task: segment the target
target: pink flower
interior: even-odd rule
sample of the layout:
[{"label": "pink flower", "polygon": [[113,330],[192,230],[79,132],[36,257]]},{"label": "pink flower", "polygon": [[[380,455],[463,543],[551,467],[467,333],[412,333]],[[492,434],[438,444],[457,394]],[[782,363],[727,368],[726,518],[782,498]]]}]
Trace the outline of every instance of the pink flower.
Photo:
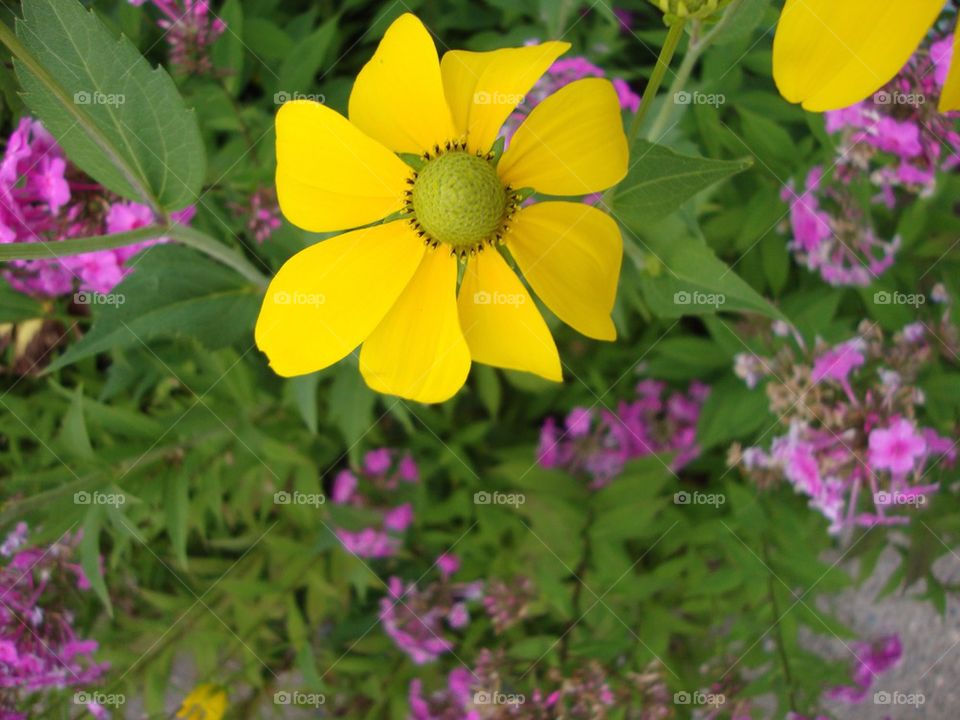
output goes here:
[{"label": "pink flower", "polygon": [[886,469],[896,476],[902,476],[913,470],[918,460],[926,454],[927,444],[922,434],[917,433],[914,423],[904,418],[896,419],[887,429],[876,428],[871,431],[869,437],[869,458],[871,467],[875,470]]},{"label": "pink flower", "polygon": [[386,448],[381,448],[367,453],[364,458],[364,469],[367,474],[372,475],[381,475],[387,472],[390,468],[392,461],[390,450]]},{"label": "pink flower", "polygon": [[405,532],[412,523],[414,518],[412,506],[409,502],[390,510],[385,513],[383,523],[385,528],[397,532]]},{"label": "pink flower", "polygon": [[436,559],[436,564],[443,576],[450,576],[459,570],[460,566],[460,562],[457,556],[452,554],[443,553]]},{"label": "pink flower", "polygon": [[348,470],[344,469],[339,472],[334,479],[332,493],[332,501],[336,504],[343,504],[349,502],[353,496],[358,486],[358,481],[355,475]]}]

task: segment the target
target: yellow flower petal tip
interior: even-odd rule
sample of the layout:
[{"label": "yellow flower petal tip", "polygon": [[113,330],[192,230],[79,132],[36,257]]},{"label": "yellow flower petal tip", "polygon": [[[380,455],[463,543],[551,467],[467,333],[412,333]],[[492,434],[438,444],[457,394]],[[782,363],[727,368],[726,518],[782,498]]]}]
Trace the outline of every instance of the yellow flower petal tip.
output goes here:
[{"label": "yellow flower petal tip", "polygon": [[185,698],[175,717],[181,720],[223,720],[227,707],[227,693],[219,686],[211,684],[202,684],[195,687]]},{"label": "yellow flower petal tip", "polygon": [[[368,385],[380,392],[424,403],[444,402],[465,384],[473,361],[562,381],[562,366],[556,344],[529,290],[500,253],[509,250],[530,287],[559,318],[590,338],[613,340],[617,333],[610,318],[620,270],[622,243],[615,221],[596,208],[577,202],[547,202],[524,207],[520,187],[551,195],[584,195],[611,187],[627,173],[628,152],[616,93],[608,80],[577,80],[537,105],[514,135],[509,149],[498,159],[492,149],[509,114],[569,44],[559,41],[482,53],[451,50],[441,60],[429,31],[413,14],[403,14],[390,25],[372,57],[359,73],[349,100],[349,119],[318,103],[297,101],[285,104],[277,114],[277,193],[283,213],[292,223],[308,231],[329,232],[354,229],[308,247],[287,260],[268,286],[255,329],[255,341],[278,376],[296,376],[325,369],[359,348],[359,368]],[[416,171],[397,156],[405,152],[421,156]]]},{"label": "yellow flower petal tip", "polygon": [[877,2],[873,0],[787,0],[778,23],[773,46],[774,81],[784,98],[816,112],[845,108],[863,100],[889,82],[905,64],[937,18],[944,5],[943,0],[912,0],[908,2]]}]

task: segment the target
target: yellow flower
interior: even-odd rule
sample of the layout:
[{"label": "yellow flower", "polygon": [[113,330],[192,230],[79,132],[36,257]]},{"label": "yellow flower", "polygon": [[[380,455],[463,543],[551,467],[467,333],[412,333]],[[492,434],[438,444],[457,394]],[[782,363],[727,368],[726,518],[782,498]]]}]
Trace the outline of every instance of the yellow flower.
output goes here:
[{"label": "yellow flower", "polygon": [[[818,112],[843,108],[860,102],[885,85],[901,70],[926,35],[944,7],[944,0],[786,0],[775,35],[773,50],[774,78],[781,93],[789,102],[801,103],[805,109]],[[960,109],[960,56],[956,52],[940,101],[940,111]]]},{"label": "yellow flower", "polygon": [[[378,391],[424,402],[446,401],[464,384],[472,361],[528,372],[561,382],[560,359],[552,336],[524,285],[498,250],[507,249],[533,290],[560,319],[588,337],[612,341],[616,334],[611,318],[622,254],[622,240],[616,223],[604,212],[580,202],[551,201],[520,207],[528,189],[553,196],[579,196],[605,190],[626,174],[628,153],[616,92],[608,81],[594,78],[573,82],[540,103],[526,118],[499,159],[493,149],[503,123],[539,78],[570,45],[560,42],[485,52],[449,51],[439,60],[431,35],[415,16],[405,13],[389,27],[374,55],[358,75],[349,100],[349,120],[321,104],[300,100],[286,103],[277,114],[277,191],[281,208],[288,221],[311,232],[330,232],[365,226],[312,245],[288,260],[269,286],[256,327],[256,341],[278,375],[295,376],[328,367],[362,345],[358,365],[368,385]],[[420,155],[417,172],[400,155]]]},{"label": "yellow flower", "polygon": [[227,693],[218,686],[213,684],[201,684],[194,688],[186,697],[175,717],[184,720],[222,720],[227,707]]}]

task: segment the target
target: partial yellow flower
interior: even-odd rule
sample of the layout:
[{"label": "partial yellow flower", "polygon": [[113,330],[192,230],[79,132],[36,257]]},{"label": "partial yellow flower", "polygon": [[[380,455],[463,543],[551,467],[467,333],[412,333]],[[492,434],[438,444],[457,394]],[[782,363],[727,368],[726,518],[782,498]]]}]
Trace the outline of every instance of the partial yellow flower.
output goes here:
[{"label": "partial yellow flower", "polygon": [[[944,7],[944,0],[786,0],[775,35],[773,50],[774,79],[782,95],[791,102],[800,103],[805,109],[819,112],[847,107],[863,100],[888,83],[904,66],[930,29]],[[940,111],[960,110],[960,53],[956,52],[940,101]]]},{"label": "partial yellow flower", "polygon": [[195,687],[185,698],[176,716],[181,720],[222,720],[227,708],[227,693],[220,687],[213,684],[202,684]]},{"label": "partial yellow flower", "polygon": [[256,327],[255,340],[278,374],[291,377],[330,367],[362,344],[359,367],[368,385],[378,391],[424,402],[440,402],[454,395],[466,380],[472,361],[532,373],[554,381],[563,380],[556,344],[526,287],[508,263],[507,251],[533,290],[560,319],[591,338],[614,340],[616,333],[611,317],[623,253],[618,225],[600,209],[577,202],[548,201],[526,206],[522,202],[531,191],[558,196],[581,196],[610,188],[626,175],[628,152],[616,91],[608,81],[592,78],[573,82],[542,102],[525,119],[501,157],[494,149],[502,125],[534,84],[570,45],[559,42],[485,52],[449,51],[440,60],[430,34],[415,16],[405,13],[390,26],[374,55],[358,75],[349,102],[349,120],[318,102],[290,101],[277,112],[277,184],[280,207],[290,222],[311,232],[334,232],[357,228],[311,246],[289,259],[269,285]]}]

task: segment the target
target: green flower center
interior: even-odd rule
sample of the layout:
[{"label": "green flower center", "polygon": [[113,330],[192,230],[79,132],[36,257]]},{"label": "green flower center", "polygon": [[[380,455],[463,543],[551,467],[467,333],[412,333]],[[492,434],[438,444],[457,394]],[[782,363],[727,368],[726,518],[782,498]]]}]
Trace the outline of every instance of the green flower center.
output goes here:
[{"label": "green flower center", "polygon": [[462,257],[464,252],[476,249],[498,234],[509,214],[510,191],[501,182],[492,163],[486,158],[457,149],[430,158],[417,175],[409,195],[408,209],[413,213],[415,226],[427,236],[427,242],[441,242],[451,246],[453,251]]}]

